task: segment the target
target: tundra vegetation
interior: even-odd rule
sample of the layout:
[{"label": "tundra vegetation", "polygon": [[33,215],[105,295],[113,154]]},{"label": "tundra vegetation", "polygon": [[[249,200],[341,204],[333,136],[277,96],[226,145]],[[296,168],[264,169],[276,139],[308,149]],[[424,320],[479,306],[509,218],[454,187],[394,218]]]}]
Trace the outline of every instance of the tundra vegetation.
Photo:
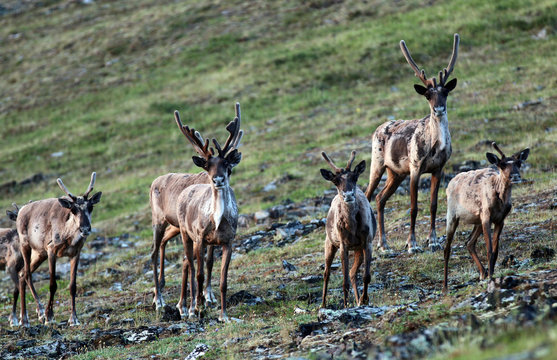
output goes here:
[{"label": "tundra vegetation", "polygon": [[[555,309],[555,210],[557,206],[557,120],[557,73],[553,54],[557,45],[557,4],[549,0],[410,2],[329,0],[255,2],[209,1],[65,1],[20,2],[8,0],[0,5],[0,159],[0,208],[61,195],[55,178],[72,179],[70,189],[84,189],[93,169],[99,174],[96,186],[105,196],[95,209],[92,230],[80,253],[76,305],[81,325],[76,328],[65,325],[70,316],[69,267],[66,259],[57,260],[56,326],[42,326],[30,310],[30,329],[9,328],[13,283],[6,273],[1,283],[0,332],[2,358],[32,350],[44,357],[74,354],[78,358],[184,358],[202,343],[208,346],[204,358],[284,356],[289,354],[315,358],[335,354],[349,358],[372,352],[389,352],[399,357],[488,358],[514,355],[547,359],[557,351]],[[439,192],[436,234],[444,245],[447,180],[461,169],[489,167],[484,155],[495,140],[502,149],[530,149],[530,155],[520,171],[524,182],[513,187],[513,207],[505,220],[494,277],[499,296],[490,296],[466,250],[469,226],[458,227],[452,245],[447,296],[443,295],[443,253],[405,253],[410,224],[408,187],[404,182],[385,206],[385,224],[393,254],[372,259],[368,301],[375,313],[368,320],[350,315],[328,320],[322,317],[343,307],[342,278],[340,270],[332,270],[327,297],[328,311],[317,314],[321,299],[325,229],[321,222],[336,191],[321,179],[322,150],[335,159],[347,159],[354,148],[359,154],[371,154],[371,133],[387,120],[422,118],[429,109],[412,87],[416,82],[397,44],[404,38],[416,63],[432,71],[445,67],[455,32],[461,35],[458,60],[452,75],[459,81],[448,102],[452,151]],[[240,213],[250,226],[239,226],[229,270],[227,310],[231,323],[218,323],[219,308],[207,307],[200,322],[180,320],[170,310],[159,313],[153,308],[152,235],[149,187],[155,177],[171,172],[199,172],[184,151],[184,138],[176,129],[172,113],[179,109],[185,123],[220,140],[228,135],[222,125],[230,120],[231,103],[241,102],[245,137],[242,161],[231,178]],[[174,304],[179,300],[183,249],[178,239],[166,245],[165,300]],[[416,225],[417,245],[425,246],[429,232],[428,175],[423,176]],[[33,273],[37,292],[43,301],[49,292],[48,269],[44,264]],[[0,227],[13,228],[13,222],[3,216]],[[485,247],[478,247],[478,255],[485,260]],[[365,188],[366,171],[359,182]],[[215,267],[221,263],[216,251]]]}]

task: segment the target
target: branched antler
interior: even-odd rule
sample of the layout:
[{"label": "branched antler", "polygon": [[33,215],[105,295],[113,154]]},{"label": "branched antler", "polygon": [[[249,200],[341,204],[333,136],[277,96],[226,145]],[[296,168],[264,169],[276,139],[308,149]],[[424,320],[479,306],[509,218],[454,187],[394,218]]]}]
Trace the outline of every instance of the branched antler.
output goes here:
[{"label": "branched antler", "polygon": [[459,36],[456,32],[454,35],[453,48],[452,54],[447,68],[443,69],[444,70],[440,72],[439,77],[440,84],[441,86],[445,85],[445,83],[449,76],[452,72],[458,56],[458,49],[460,40]]},{"label": "branched antler", "polygon": [[231,151],[235,149],[239,146],[241,139],[243,135],[243,131],[240,129],[241,125],[241,120],[240,103],[237,102],[235,105],[236,117],[226,126],[226,130],[230,133],[225,143],[224,147],[221,147],[217,140],[213,137],[213,142],[219,154],[219,156],[224,157]]},{"label": "branched antler", "polygon": [[400,47],[403,53],[403,54],[407,61],[414,71],[416,76],[421,80],[423,84],[427,86],[431,84],[432,85],[433,85],[432,81],[427,79],[424,68],[420,70],[420,69],[412,58],[404,40],[400,40]]},{"label": "branched antler", "polygon": [[[400,47],[405,58],[414,71],[416,76],[421,80],[423,84],[427,87],[431,86],[435,87],[437,86],[437,82],[435,78],[427,79],[424,69],[420,69],[412,58],[404,40],[400,40]],[[459,41],[460,41],[459,35],[455,33],[454,36],[453,49],[450,61],[449,62],[448,67],[439,72],[439,85],[444,86],[449,76],[452,72],[454,68],[458,54]]]},{"label": "branched antler", "polygon": [[213,155],[214,155],[214,150],[209,148],[209,140],[207,139],[204,140],[199,132],[192,128],[183,125],[180,118],[179,112],[176,110],[174,113],[175,119],[178,126],[181,131],[192,145],[195,151],[204,158],[207,159]]},{"label": "branched antler", "polygon": [[[219,156],[224,157],[231,151],[238,148],[244,132],[240,128],[241,125],[240,104],[236,102],[236,116],[226,127],[226,129],[230,134],[225,143],[224,147],[221,147],[220,143],[213,137],[212,141],[217,151]],[[203,157],[207,159],[215,155],[215,150],[211,147],[209,149],[209,139],[204,140],[200,133],[194,129],[182,124],[178,111],[174,112],[176,123],[182,132],[193,146],[195,151]]]}]

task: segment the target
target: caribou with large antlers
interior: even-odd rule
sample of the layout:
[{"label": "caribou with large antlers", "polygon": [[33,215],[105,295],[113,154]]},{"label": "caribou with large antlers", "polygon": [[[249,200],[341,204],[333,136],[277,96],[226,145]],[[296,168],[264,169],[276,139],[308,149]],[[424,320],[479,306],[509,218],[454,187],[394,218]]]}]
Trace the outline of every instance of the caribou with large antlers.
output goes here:
[{"label": "caribou with large antlers", "polygon": [[[500,154],[501,158],[492,153],[486,153],[486,157],[491,164],[495,165],[496,169],[488,168],[460,173],[451,180],[447,188],[447,223],[446,227],[447,237],[444,253],[444,276],[443,291],[447,292],[448,263],[451,251],[451,245],[456,229],[460,222],[475,225],[466,243],[467,248],[475,263],[480,274],[480,281],[493,275],[495,265],[498,255],[499,242],[505,219],[512,206],[511,196],[512,184],[521,182],[520,171],[521,166],[530,153],[528,148],[518,152],[509,157],[504,154],[494,141],[492,146]],[[483,232],[487,249],[488,271],[486,271],[476,253],[476,242]],[[495,224],[493,239],[491,233],[491,223]]]},{"label": "caribou with large antlers", "polygon": [[439,82],[434,78],[427,78],[424,70],[420,70],[412,58],[403,40],[399,43],[403,54],[417,76],[425,86],[414,85],[416,91],[427,99],[430,107],[430,114],[422,119],[405,121],[390,121],[379,126],[373,134],[372,143],[372,155],[369,184],[366,193],[367,200],[371,201],[372,196],[380,181],[383,174],[387,169],[387,180],[385,186],[376,197],[379,226],[378,247],[384,251],[389,249],[386,238],[384,223],[384,208],[387,201],[406,177],[410,174],[410,187],[411,215],[410,232],[407,242],[408,252],[413,253],[421,250],[416,241],[415,232],[415,227],[418,210],[418,187],[420,176],[425,173],[431,173],[431,216],[429,240],[429,246],[432,251],[440,248],[435,231],[438,191],[444,165],[450,157],[452,150],[447,115],[447,98],[450,92],[456,87],[457,79],[447,80],[454,68],[458,53],[459,36],[455,33],[452,55],[447,68],[439,72]]},{"label": "caribou with large antlers", "polygon": [[[368,304],[368,286],[371,279],[370,269],[372,250],[372,241],[376,231],[376,220],[363,192],[357,185],[358,177],[365,171],[365,161],[361,161],[353,170],[350,169],[355,158],[356,151],[352,151],[351,156],[345,168],[338,168],[324,151],[322,155],[334,172],[324,169],[320,170],[323,178],[331,182],[337,187],[338,193],[332,201],[327,218],[325,249],[325,262],[324,281],[321,307],[325,307],[330,268],[336,252],[340,249],[343,274],[343,283],[344,307],[348,305],[349,277],[353,287],[354,295],[359,306]],[[359,298],[356,281],[357,277],[357,272],[363,260],[364,264],[363,293]],[[349,260],[348,256],[348,251],[354,251],[354,263],[349,273],[348,271]]]},{"label": "caribou with large antlers", "polygon": [[[175,119],[179,128],[200,156],[193,156],[193,163],[206,171],[198,174],[167,174],[156,179],[151,186],[150,196],[154,241],[152,256],[155,286],[155,296],[154,301],[157,308],[164,306],[161,290],[164,280],[164,247],[167,241],[180,232],[186,257],[183,261],[181,298],[177,306],[182,316],[186,316],[186,302],[187,278],[191,273],[191,283],[192,304],[188,315],[193,316],[205,302],[205,296],[211,303],[215,301],[210,284],[213,262],[212,246],[220,244],[223,248],[223,255],[221,271],[221,320],[227,320],[226,307],[227,274],[231,252],[230,243],[235,236],[238,213],[234,194],[228,183],[232,169],[241,161],[241,154],[237,151],[244,131],[240,130],[240,104],[236,103],[236,118],[225,127],[230,134],[223,147],[213,138],[213,143],[218,153],[209,144],[209,139],[204,140],[198,132],[183,125],[176,110]],[[203,269],[204,249],[208,244],[207,259],[208,281],[204,297],[200,292],[196,295],[196,285],[193,279],[193,259],[189,260],[195,249],[198,265],[197,277],[200,291],[203,287]],[[161,278],[157,276],[157,260],[160,250]]]},{"label": "caribou with large antlers", "polygon": [[75,307],[76,283],[77,269],[81,250],[87,237],[91,231],[91,217],[93,206],[100,201],[102,193],[98,192],[89,197],[93,189],[97,174],[93,171],[90,183],[85,193],[81,196],[76,196],[70,193],[60,178],[56,179],[59,186],[67,196],[42,200],[29,203],[21,208],[17,217],[17,229],[19,236],[21,253],[24,261],[23,276],[20,277],[19,288],[21,295],[21,317],[22,325],[29,326],[26,310],[25,295],[25,283],[27,283],[37,303],[37,311],[40,320],[45,317],[45,312],[34,287],[31,274],[42,262],[48,258],[50,278],[50,296],[46,311],[46,324],[54,323],[53,306],[54,297],[57,287],[55,275],[56,258],[66,256],[70,258],[71,269],[70,278],[71,314],[68,324],[72,326],[79,325]]}]

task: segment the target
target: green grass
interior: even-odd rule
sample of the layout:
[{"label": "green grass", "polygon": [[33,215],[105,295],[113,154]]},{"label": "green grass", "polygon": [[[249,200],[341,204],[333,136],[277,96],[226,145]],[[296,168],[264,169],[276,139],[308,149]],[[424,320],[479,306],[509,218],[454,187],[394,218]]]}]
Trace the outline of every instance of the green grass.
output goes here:
[{"label": "green grass", "polygon": [[[448,100],[453,153],[445,171],[466,160],[485,161],[485,140],[496,140],[507,153],[530,147],[531,151],[524,177],[533,183],[514,189],[515,206],[555,196],[557,154],[557,75],[553,58],[557,40],[557,7],[554,1],[453,1],[395,3],[384,0],[338,2],[329,0],[254,2],[212,0],[183,2],[142,0],[131,2],[96,1],[90,5],[52,0],[13,15],[0,15],[0,185],[43,173],[48,180],[0,192],[0,209],[38,199],[62,195],[54,180],[59,176],[74,194],[85,190],[92,170],[98,173],[96,188],[104,194],[93,215],[93,223],[103,237],[131,233],[135,247],[128,250],[116,249],[109,259],[102,259],[78,278],[78,287],[92,287],[97,294],[77,305],[82,314],[101,297],[111,296],[112,277],[101,277],[107,266],[121,270],[125,291],[115,296],[125,309],[120,317],[130,317],[131,304],[151,301],[152,280],[141,271],[150,264],[151,229],[148,188],[155,177],[170,172],[199,172],[190,159],[194,152],[176,127],[171,112],[179,109],[183,122],[196,128],[206,137],[226,138],[225,124],[233,118],[235,101],[241,102],[244,136],[241,161],[231,179],[242,213],[251,213],[289,199],[296,201],[318,196],[331,187],[318,174],[325,164],[318,154],[325,149],[336,161],[344,161],[353,148],[369,166],[370,137],[376,127],[389,119],[413,119],[428,114],[427,102],[411,88],[417,79],[399,51],[398,41],[404,39],[418,64],[431,76],[447,64],[455,31],[461,35],[461,46],[454,74],[459,84]],[[285,343],[298,323],[314,319],[307,315],[291,314],[292,307],[309,305],[295,299],[312,287],[281,274],[280,258],[294,262],[301,275],[321,273],[323,228],[292,245],[254,251],[233,259],[229,294],[248,287],[260,295],[284,282],[289,302],[252,308],[236,307],[230,313],[244,320],[240,333],[252,336],[245,348],[239,343],[225,349],[218,345],[235,333],[231,324],[223,327],[214,338],[202,335],[177,339],[188,345],[173,347],[174,337],[125,350],[134,356],[185,357],[199,340],[213,345],[208,358],[235,357],[237,352],[262,344],[263,336],[253,335],[265,327]],[[554,215],[549,205],[513,212],[503,234],[507,241],[503,252],[526,258],[538,243],[555,248]],[[380,272],[391,271],[396,275],[440,290],[442,278],[441,253],[393,260],[378,258],[375,263]],[[395,195],[387,204],[386,228],[393,247],[402,249],[407,238],[409,196]],[[178,297],[180,245],[169,245],[168,298],[175,302]],[[456,282],[473,280],[478,276],[471,260],[452,258],[450,278]],[[416,294],[392,294],[388,285],[370,297],[377,305],[409,302]],[[429,212],[428,193],[420,193],[418,239],[425,240]],[[66,278],[58,286],[57,319],[66,318],[68,294]],[[122,358],[121,349],[109,348],[83,354],[81,358]],[[286,177],[291,178],[269,193],[261,191],[268,183]],[[505,350],[511,353],[534,347],[525,340]],[[151,311],[133,314],[147,323],[158,321]],[[535,345],[554,335],[554,328],[546,334],[531,335]],[[445,191],[440,190],[439,218],[446,212]],[[538,232],[523,233],[524,224],[541,226]],[[332,293],[328,301],[340,304],[341,293]],[[516,105],[539,99],[542,103],[521,108]],[[331,280],[332,288],[340,287],[341,279],[337,274]],[[46,281],[37,288],[42,295],[49,291]],[[458,235],[453,244],[462,246],[465,235]],[[444,234],[444,222],[439,220],[437,233]],[[383,332],[405,331],[395,326]],[[367,172],[360,180],[361,186],[367,182]],[[13,226],[6,220],[0,220],[1,226]],[[439,320],[448,315],[439,308]],[[371,282],[382,281],[375,273]],[[462,225],[457,232],[471,230]],[[50,155],[62,151],[61,158]]]}]

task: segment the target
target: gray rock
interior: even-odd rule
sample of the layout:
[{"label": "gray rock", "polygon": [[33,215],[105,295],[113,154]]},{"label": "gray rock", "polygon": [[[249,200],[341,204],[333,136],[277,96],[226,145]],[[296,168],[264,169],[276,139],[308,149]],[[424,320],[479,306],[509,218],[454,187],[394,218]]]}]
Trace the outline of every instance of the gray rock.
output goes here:
[{"label": "gray rock", "polygon": [[209,346],[205,344],[202,343],[197,345],[196,346],[192,352],[184,359],[186,360],[195,360],[203,356],[209,350]]},{"label": "gray rock", "polygon": [[261,211],[257,211],[254,215],[254,219],[257,223],[261,223],[268,219],[270,216],[269,212],[264,210],[259,210]]},{"label": "gray rock", "polygon": [[303,277],[299,280],[301,280],[309,284],[317,283],[323,279],[323,276],[321,275],[310,275],[308,276]]},{"label": "gray rock", "polygon": [[283,268],[289,272],[292,271],[297,271],[297,268],[292,264],[285,260],[282,260],[282,262]]}]

